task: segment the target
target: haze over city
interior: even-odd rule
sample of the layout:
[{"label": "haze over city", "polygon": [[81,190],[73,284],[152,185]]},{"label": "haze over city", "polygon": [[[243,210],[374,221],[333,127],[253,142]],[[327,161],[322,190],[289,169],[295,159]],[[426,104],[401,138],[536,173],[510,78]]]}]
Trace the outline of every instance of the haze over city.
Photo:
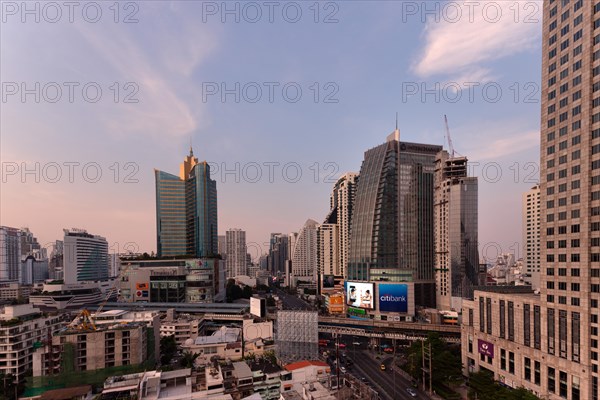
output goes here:
[{"label": "haze over city", "polygon": [[[401,2],[360,2],[320,3],[318,10],[303,2],[299,20],[290,8],[274,10],[271,23],[268,10],[264,6],[258,19],[251,8],[229,16],[219,3],[193,3],[141,2],[136,9],[122,7],[118,16],[104,4],[102,17],[94,24],[77,9],[71,23],[65,10],[57,23],[47,23],[43,14],[40,23],[21,24],[22,9],[3,15],[1,61],[3,88],[1,135],[3,171],[0,211],[1,225],[29,227],[44,244],[61,238],[63,228],[79,227],[106,237],[114,250],[123,252],[125,243],[133,242],[140,251],[156,251],[154,168],[176,173],[191,144],[197,157],[219,167],[216,172],[220,234],[230,227],[246,229],[248,242],[259,244],[252,257],[265,251],[270,232],[297,232],[308,217],[321,222],[329,210],[329,194],[336,179],[347,171],[359,172],[365,150],[383,143],[395,126],[396,112],[402,141],[448,145],[442,116],[447,115],[455,151],[469,158],[472,174],[479,177],[479,230],[480,252],[493,259],[499,250],[521,253],[521,194],[539,180],[539,133],[541,1],[513,6],[498,1],[499,17],[495,8],[473,7],[472,18],[457,18],[450,6],[436,18],[420,7],[414,10]],[[90,81],[102,89],[102,97],[95,103],[86,98],[81,89]],[[40,83],[39,102],[22,91],[19,82],[27,82],[30,90]],[[55,88],[41,89],[51,81],[63,88],[62,97],[53,103]],[[22,175],[24,169],[34,170],[39,162],[39,184],[34,173]],[[71,103],[67,82],[76,82]],[[55,180],[55,165],[60,165],[62,177]],[[294,95],[298,86],[303,93],[297,102]],[[256,87],[263,91],[258,101]]]}]

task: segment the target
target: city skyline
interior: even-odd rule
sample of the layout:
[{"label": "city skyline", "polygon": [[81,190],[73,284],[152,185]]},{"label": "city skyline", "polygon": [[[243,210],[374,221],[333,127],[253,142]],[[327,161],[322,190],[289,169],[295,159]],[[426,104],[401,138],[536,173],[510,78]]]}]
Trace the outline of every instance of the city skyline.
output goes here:
[{"label": "city skyline", "polygon": [[[505,9],[501,23],[486,22],[478,11],[474,24],[467,19],[424,22],[420,15],[409,15],[397,4],[380,3],[378,7],[342,3],[335,15],[337,24],[312,23],[312,11],[305,8],[302,23],[222,23],[217,17],[195,25],[193,4],[189,10],[175,4],[141,3],[137,24],[116,24],[104,20],[94,26],[84,21],[73,24],[16,24],[12,19],[3,24],[2,70],[6,82],[99,82],[105,95],[100,103],[73,102],[37,103],[8,97],[2,107],[2,146],[3,178],[0,209],[1,225],[31,228],[45,245],[61,237],[62,228],[81,227],[105,236],[115,251],[125,251],[125,243],[134,243],[139,251],[156,252],[152,168],[169,171],[186,152],[191,138],[196,154],[210,163],[232,170],[237,163],[251,175],[254,162],[262,167],[262,178],[255,183],[218,172],[220,235],[229,227],[240,227],[248,232],[248,242],[259,245],[265,254],[271,232],[295,232],[308,217],[321,222],[328,212],[328,197],[333,183],[345,172],[358,171],[364,150],[378,145],[393,128],[396,111],[403,141],[444,144],[443,114],[448,114],[454,143],[459,153],[468,155],[480,182],[480,253],[521,252],[520,195],[538,181],[539,95],[526,84],[540,85],[541,70],[537,64],[540,54],[541,12],[526,23],[523,9],[517,22],[513,11]],[[218,95],[201,98],[209,83],[266,82],[299,82],[305,96],[298,104],[280,100],[254,103],[219,100]],[[502,100],[494,104],[477,89],[474,103],[468,101],[468,90],[462,90],[462,101],[452,103],[452,82],[497,83],[503,90]],[[36,162],[50,175],[50,162],[62,167],[62,179],[52,184],[46,175],[36,183],[32,174],[21,178],[21,165],[31,169]],[[119,81],[122,97],[134,91],[124,83],[134,81],[138,86],[138,104],[104,102],[115,93],[109,86]],[[437,83],[447,88],[438,102],[432,94],[421,102],[421,93],[404,98],[412,83],[434,87]],[[289,177],[281,178],[282,165],[298,162],[303,178],[292,184],[295,165],[290,164]],[[50,54],[72,61],[67,65],[30,62]],[[41,36],[61,44],[68,36],[71,46],[31,46]],[[86,163],[97,163],[103,174],[94,184],[95,164],[88,169],[88,183],[80,174]],[[278,163],[273,184],[268,179],[269,167],[263,163]],[[325,103],[323,97],[337,88],[336,103]],[[319,102],[315,103],[310,85],[319,81]],[[276,64],[265,68],[259,61],[276,55]],[[238,56],[248,60],[244,73],[236,68]],[[326,38],[324,45],[313,53],[309,43]],[[445,49],[446,40],[470,44]],[[488,38],[482,44],[464,40],[471,36]],[[28,116],[35,112],[45,124],[34,123]],[[299,60],[306,60],[306,71],[295,68]],[[73,166],[74,183],[68,181],[69,166]],[[267,45],[255,47],[245,45],[246,40]],[[357,22],[363,29],[360,35],[354,32]],[[532,92],[536,103],[525,101]],[[15,165],[20,169],[16,176],[10,171]],[[239,198],[245,198],[245,207],[239,207]],[[393,14],[407,17],[395,21]],[[375,78],[368,71],[381,71]],[[184,38],[171,47],[174,38]]]}]

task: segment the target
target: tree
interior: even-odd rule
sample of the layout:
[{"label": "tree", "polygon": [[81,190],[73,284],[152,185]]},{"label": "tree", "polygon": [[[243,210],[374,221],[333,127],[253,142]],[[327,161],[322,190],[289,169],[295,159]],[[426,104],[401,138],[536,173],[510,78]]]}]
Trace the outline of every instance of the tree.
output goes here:
[{"label": "tree", "polygon": [[160,339],[160,350],[161,356],[160,358],[162,366],[168,364],[175,354],[177,350],[177,345],[174,334],[169,336],[165,336]]},{"label": "tree", "polygon": [[486,370],[482,370],[478,372],[471,374],[469,378],[469,399],[488,400],[540,400],[535,396],[524,388],[513,389],[509,389],[500,385],[494,381],[492,372]]},{"label": "tree", "polygon": [[184,352],[183,356],[180,362],[180,365],[185,368],[193,368],[195,360],[198,358],[199,354],[197,353],[192,353],[188,351],[187,351],[185,352]]},{"label": "tree", "polygon": [[432,332],[427,335],[429,336],[424,342],[418,341],[414,341],[408,350],[407,361],[405,368],[410,375],[417,379],[422,379],[423,344],[426,349],[431,345],[432,362],[432,379],[434,386],[445,384],[450,376],[460,376],[462,373],[462,368],[460,355],[460,351],[450,346],[440,338],[438,333]]},{"label": "tree", "polygon": [[252,298],[252,289],[251,287],[246,285],[242,290],[242,293],[241,298],[250,299],[251,296]]}]

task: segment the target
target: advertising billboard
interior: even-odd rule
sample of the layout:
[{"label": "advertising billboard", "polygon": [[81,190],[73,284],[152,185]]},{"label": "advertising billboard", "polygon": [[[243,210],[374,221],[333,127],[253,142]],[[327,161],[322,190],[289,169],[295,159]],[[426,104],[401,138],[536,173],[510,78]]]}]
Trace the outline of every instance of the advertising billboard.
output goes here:
[{"label": "advertising billboard", "polygon": [[357,282],[345,282],[346,302],[347,305],[353,307],[358,307],[366,309],[374,309],[374,302],[373,300],[374,296],[373,283]]},{"label": "advertising billboard", "polygon": [[362,319],[366,320],[369,319],[367,314],[365,310],[360,308],[348,307],[347,314],[349,318],[358,319]]},{"label": "advertising billboard", "polygon": [[334,288],[335,286],[335,276],[333,275],[323,275],[323,288]]},{"label": "advertising billboard", "polygon": [[262,318],[266,316],[266,299],[251,297],[250,300],[250,313],[260,318]]},{"label": "advertising billboard", "polygon": [[478,351],[481,355],[482,354],[491,358],[494,358],[494,346],[493,344],[483,340],[479,339],[478,340]]},{"label": "advertising billboard", "polygon": [[333,294],[329,296],[329,305],[328,309],[329,313],[343,313],[344,311],[344,298],[343,294]]},{"label": "advertising billboard", "polygon": [[407,313],[408,311],[408,285],[404,284],[380,284],[378,296],[379,300],[379,311]]}]

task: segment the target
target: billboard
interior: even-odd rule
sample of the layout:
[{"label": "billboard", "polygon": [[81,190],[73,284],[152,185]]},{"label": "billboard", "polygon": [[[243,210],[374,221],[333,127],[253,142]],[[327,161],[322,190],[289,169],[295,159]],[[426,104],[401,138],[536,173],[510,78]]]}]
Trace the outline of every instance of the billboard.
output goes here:
[{"label": "billboard", "polygon": [[323,288],[334,288],[335,286],[335,279],[334,275],[323,275]]},{"label": "billboard", "polygon": [[374,296],[373,283],[359,282],[345,282],[346,302],[347,305],[353,307],[358,307],[366,309],[374,309],[374,302],[373,300]]},{"label": "billboard", "polygon": [[491,358],[494,358],[494,346],[493,344],[483,340],[479,339],[478,340],[478,351],[481,355],[482,354]]},{"label": "billboard", "polygon": [[257,298],[255,297],[251,297],[250,300],[250,313],[260,318],[262,318],[266,316],[266,299]]},{"label": "billboard", "polygon": [[362,319],[367,320],[369,319],[367,314],[365,310],[360,308],[348,307],[347,314],[349,318],[358,319]]},{"label": "billboard", "polygon": [[344,298],[343,294],[333,294],[329,296],[329,305],[328,309],[329,313],[343,313],[344,311]]},{"label": "billboard", "polygon": [[379,288],[379,311],[406,313],[408,312],[408,284],[381,284],[377,287]]}]

